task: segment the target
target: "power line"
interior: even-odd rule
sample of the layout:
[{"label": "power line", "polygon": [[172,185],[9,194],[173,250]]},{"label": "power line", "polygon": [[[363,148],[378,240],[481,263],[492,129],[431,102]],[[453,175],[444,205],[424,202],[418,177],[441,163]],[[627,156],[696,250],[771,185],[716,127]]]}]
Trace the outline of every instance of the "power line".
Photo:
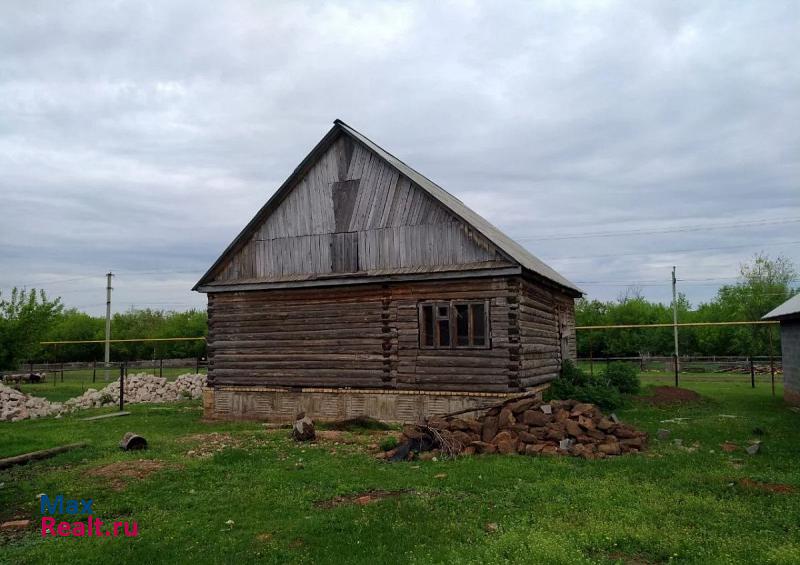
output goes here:
[{"label": "power line", "polygon": [[736,222],[724,224],[702,224],[669,228],[644,229],[598,232],[578,232],[571,234],[567,234],[547,236],[522,236],[514,239],[525,241],[559,240],[602,237],[611,237],[640,234],[653,234],[687,232],[735,228],[768,225],[779,225],[800,222],[800,218],[783,218],[785,219],[770,220],[766,219],[747,222]]},{"label": "power line", "polygon": [[[574,281],[578,284],[589,286],[651,286],[655,287],[662,286],[666,286],[671,284],[670,282],[646,281],[633,281],[629,282],[619,281]],[[682,283],[682,286],[708,286],[712,287],[719,286],[724,286],[720,283],[708,283],[698,282],[700,283],[687,282],[679,278],[677,282]],[[800,279],[792,279],[786,282],[798,282]]]},{"label": "power line", "polygon": [[664,255],[678,253],[690,253],[704,251],[741,248],[755,247],[757,248],[770,247],[800,244],[800,241],[790,241],[786,242],[761,244],[751,244],[727,246],[710,247],[690,249],[635,253],[625,253],[598,255],[578,256],[556,257],[549,258],[548,261],[553,262],[563,260],[580,259],[608,258],[634,256],[641,256]]},{"label": "power line", "polygon": [[[63,279],[56,279],[48,281],[26,282],[16,282],[9,285],[25,288],[40,286],[74,282],[92,279],[102,279],[103,275],[92,275]],[[193,270],[168,270],[134,271],[115,271],[126,275],[134,275],[138,276],[149,275],[174,274],[193,274],[198,275],[204,271],[200,269]]]}]

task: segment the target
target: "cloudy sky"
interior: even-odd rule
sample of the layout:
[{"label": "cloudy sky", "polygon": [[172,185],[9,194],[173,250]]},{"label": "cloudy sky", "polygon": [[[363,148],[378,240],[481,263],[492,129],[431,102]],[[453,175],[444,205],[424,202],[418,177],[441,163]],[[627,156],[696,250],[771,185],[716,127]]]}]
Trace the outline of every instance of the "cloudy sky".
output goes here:
[{"label": "cloudy sky", "polygon": [[104,272],[115,271],[115,310],[133,306],[182,309],[205,305],[205,297],[188,290],[337,117],[343,119],[466,202],[596,298],[612,299],[636,283],[648,298],[668,301],[671,265],[677,265],[682,289],[695,304],[714,295],[716,286],[734,280],[740,263],[759,251],[787,256],[800,266],[800,5],[796,2],[418,2],[211,2],[186,1],[46,2],[5,0],[0,6],[0,290],[16,285],[42,287],[92,314],[104,310]]}]

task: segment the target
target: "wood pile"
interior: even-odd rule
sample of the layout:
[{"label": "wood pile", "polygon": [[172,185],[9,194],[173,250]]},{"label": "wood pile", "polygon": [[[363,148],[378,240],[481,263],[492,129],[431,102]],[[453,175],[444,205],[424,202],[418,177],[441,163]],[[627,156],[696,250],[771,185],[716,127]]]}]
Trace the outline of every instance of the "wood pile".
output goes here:
[{"label": "wood pile", "polygon": [[2,378],[2,382],[6,384],[31,383],[41,383],[46,381],[46,373],[27,373],[5,374]]},{"label": "wood pile", "polygon": [[646,448],[647,434],[618,421],[615,416],[606,417],[596,405],[570,400],[553,400],[546,403],[532,397],[510,400],[501,405],[493,407],[477,419],[453,417],[433,417],[417,424],[404,426],[400,447],[386,453],[386,458],[393,460],[411,459],[420,452],[432,449],[441,451],[443,455],[466,455],[490,453],[536,455],[566,455],[594,459],[638,452]]},{"label": "wood pile", "polygon": [[[721,367],[714,372],[726,373],[750,374],[750,369],[748,365],[732,365],[734,366]],[[754,373],[759,374],[771,374],[771,369],[770,365],[762,365],[754,364]],[[774,368],[775,374],[783,374],[782,367],[776,365]]]}]

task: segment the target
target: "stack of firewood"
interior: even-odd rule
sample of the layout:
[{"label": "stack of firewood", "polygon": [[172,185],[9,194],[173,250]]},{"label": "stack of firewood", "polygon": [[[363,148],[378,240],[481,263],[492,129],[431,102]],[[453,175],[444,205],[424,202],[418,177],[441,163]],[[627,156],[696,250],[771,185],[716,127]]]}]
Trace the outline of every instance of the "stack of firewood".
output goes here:
[{"label": "stack of firewood", "polygon": [[386,457],[395,460],[411,458],[421,451],[440,450],[444,455],[489,453],[539,455],[569,455],[592,459],[637,452],[646,447],[647,434],[621,422],[613,414],[607,418],[596,405],[570,400],[555,400],[546,403],[532,397],[509,400],[503,404],[489,408],[479,419],[455,417],[433,417],[424,422],[404,427],[400,446]]}]

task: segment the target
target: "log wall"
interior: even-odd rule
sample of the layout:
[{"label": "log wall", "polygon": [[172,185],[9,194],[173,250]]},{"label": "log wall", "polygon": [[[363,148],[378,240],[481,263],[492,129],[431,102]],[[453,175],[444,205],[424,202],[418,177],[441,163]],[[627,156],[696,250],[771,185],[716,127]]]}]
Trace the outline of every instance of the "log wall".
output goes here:
[{"label": "log wall", "polygon": [[[361,286],[209,293],[209,382],[214,386],[341,387],[376,389],[482,392],[516,392],[556,377],[563,357],[575,358],[574,299],[514,276],[399,283]],[[488,301],[490,348],[420,349],[419,304],[423,301]]]},{"label": "log wall", "polygon": [[519,305],[517,314],[521,345],[520,352],[519,387],[530,387],[556,378],[560,371],[562,359],[576,360],[576,349],[574,299],[563,293],[529,281],[520,279]]}]

